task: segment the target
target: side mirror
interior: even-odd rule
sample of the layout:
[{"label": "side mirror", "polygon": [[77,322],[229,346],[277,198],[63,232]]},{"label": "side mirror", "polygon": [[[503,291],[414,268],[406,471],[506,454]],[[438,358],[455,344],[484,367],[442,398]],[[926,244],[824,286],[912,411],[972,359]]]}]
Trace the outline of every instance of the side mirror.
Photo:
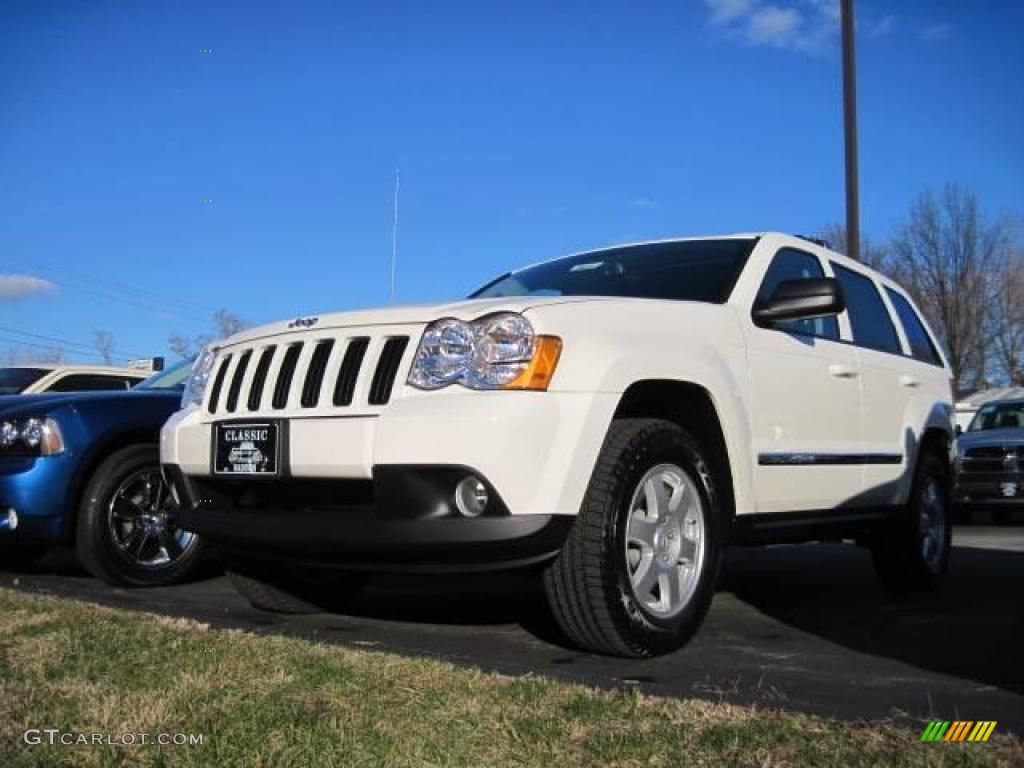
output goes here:
[{"label": "side mirror", "polygon": [[768,299],[754,305],[752,316],[756,324],[763,326],[771,326],[780,322],[838,315],[846,309],[841,287],[836,278],[806,278],[782,281]]}]

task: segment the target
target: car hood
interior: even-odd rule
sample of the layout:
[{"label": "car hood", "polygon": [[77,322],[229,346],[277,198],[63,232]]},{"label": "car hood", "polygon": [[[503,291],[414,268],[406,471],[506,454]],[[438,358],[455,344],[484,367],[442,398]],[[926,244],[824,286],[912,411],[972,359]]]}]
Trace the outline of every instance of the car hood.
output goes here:
[{"label": "car hood", "polygon": [[112,391],[27,394],[0,396],[0,416],[17,413],[45,413],[66,405],[71,405],[122,400],[126,398],[164,399],[180,401],[181,392],[177,390],[137,390],[135,391]]},{"label": "car hood", "polygon": [[622,300],[615,297],[560,296],[552,297],[526,297],[471,299],[452,302],[399,306],[320,314],[311,314],[246,330],[223,341],[222,346],[230,346],[272,336],[309,330],[388,325],[411,325],[424,324],[443,318],[454,318],[467,321],[498,312],[524,312],[532,308],[557,304]]},{"label": "car hood", "polygon": [[1024,428],[1003,428],[964,433],[957,439],[958,448],[961,452],[969,448],[1015,444],[1024,445]]}]

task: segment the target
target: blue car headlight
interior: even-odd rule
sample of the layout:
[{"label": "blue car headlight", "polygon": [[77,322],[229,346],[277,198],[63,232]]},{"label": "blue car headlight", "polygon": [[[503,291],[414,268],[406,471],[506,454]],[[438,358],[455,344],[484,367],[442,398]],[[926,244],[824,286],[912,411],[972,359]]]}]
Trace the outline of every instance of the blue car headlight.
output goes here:
[{"label": "blue car headlight", "polygon": [[53,418],[31,418],[0,419],[0,456],[48,456],[62,453],[65,448],[63,437],[58,423]]}]

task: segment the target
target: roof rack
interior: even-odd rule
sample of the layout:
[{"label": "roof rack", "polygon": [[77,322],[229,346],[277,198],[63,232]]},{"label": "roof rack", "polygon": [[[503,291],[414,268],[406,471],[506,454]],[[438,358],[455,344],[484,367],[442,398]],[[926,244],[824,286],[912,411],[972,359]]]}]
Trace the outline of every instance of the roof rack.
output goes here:
[{"label": "roof rack", "polygon": [[832,244],[825,238],[800,234],[796,234],[795,237],[805,240],[821,247],[831,249],[829,250],[834,250]]}]

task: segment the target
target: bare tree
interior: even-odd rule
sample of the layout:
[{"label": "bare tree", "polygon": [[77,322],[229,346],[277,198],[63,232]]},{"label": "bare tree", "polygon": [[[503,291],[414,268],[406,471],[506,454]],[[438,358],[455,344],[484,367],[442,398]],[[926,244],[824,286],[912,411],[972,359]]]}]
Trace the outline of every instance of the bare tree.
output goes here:
[{"label": "bare tree", "polygon": [[956,379],[962,385],[981,386],[985,384],[990,345],[990,308],[994,302],[994,291],[1006,269],[1007,261],[1013,242],[1013,228],[1007,219],[990,220],[982,214],[976,195],[962,185],[949,183],[938,196],[927,190],[914,203],[907,221],[893,240],[889,271],[912,295],[944,342]]},{"label": "bare tree", "polygon": [[94,331],[93,336],[93,344],[100,356],[104,364],[111,365],[114,363],[114,340],[112,334],[106,331]]},{"label": "bare tree", "polygon": [[182,358],[186,358],[192,355],[195,350],[195,341],[179,334],[173,334],[168,340],[168,348],[176,355]]},{"label": "bare tree", "polygon": [[175,354],[183,358],[196,354],[199,350],[217,340],[231,336],[247,328],[250,324],[235,314],[225,309],[215,311],[212,318],[214,330],[214,335],[200,334],[193,337],[189,337],[179,334],[174,334],[168,338],[168,347]]},{"label": "bare tree", "polygon": [[216,331],[216,338],[220,339],[229,337],[249,327],[249,324],[238,316],[224,309],[220,309],[215,312],[213,318]]},{"label": "bare tree", "polygon": [[1024,251],[1016,250],[1009,257],[1002,274],[994,276],[993,301],[991,305],[990,332],[994,362],[1001,372],[1007,384],[1014,386],[1024,386]]},{"label": "bare tree", "polygon": [[[887,272],[891,256],[890,248],[886,243],[873,240],[862,233],[860,239],[860,259],[865,265],[883,272]],[[846,241],[846,226],[838,223],[832,223],[822,228],[818,236],[827,242],[832,249],[844,254],[848,253]]]},{"label": "bare tree", "polygon": [[53,346],[38,356],[39,362],[51,364],[56,364],[64,362],[65,358],[65,353],[63,348],[59,346]]}]

